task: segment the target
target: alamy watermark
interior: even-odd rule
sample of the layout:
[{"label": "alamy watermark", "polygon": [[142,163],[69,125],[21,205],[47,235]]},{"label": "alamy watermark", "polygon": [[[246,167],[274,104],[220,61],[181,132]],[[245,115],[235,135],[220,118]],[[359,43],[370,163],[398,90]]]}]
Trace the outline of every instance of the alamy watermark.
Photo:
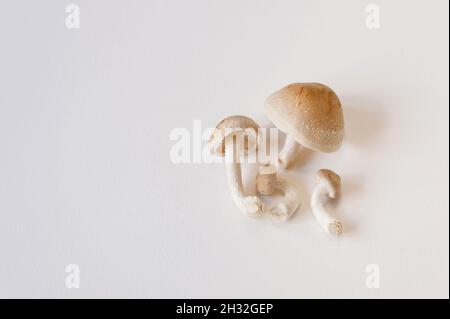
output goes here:
[{"label": "alamy watermark", "polygon": [[376,289],[380,288],[380,269],[379,265],[375,264],[368,264],[365,269],[365,270],[367,274],[365,282],[367,288],[372,289]]},{"label": "alamy watermark", "polygon": [[193,124],[191,129],[181,127],[175,128],[169,133],[169,138],[173,143],[169,152],[171,162],[175,164],[192,163],[232,163],[236,162],[255,163],[272,163],[277,166],[278,150],[278,130],[275,128],[260,128],[256,131],[251,128],[244,129],[238,128],[226,128],[220,131],[210,127],[202,129],[201,120],[193,120]]},{"label": "alamy watermark", "polygon": [[66,5],[65,10],[66,11],[67,15],[65,19],[65,25],[67,29],[79,29],[80,27],[80,7],[76,4],[71,4]]},{"label": "alamy watermark", "polygon": [[66,288],[71,289],[76,289],[80,288],[80,269],[79,265],[75,264],[67,264],[65,268],[66,277],[65,278],[65,284]]},{"label": "alamy watermark", "polygon": [[365,8],[365,12],[368,13],[368,14],[365,21],[366,27],[369,29],[379,29],[380,27],[380,8],[378,4],[367,4]]}]

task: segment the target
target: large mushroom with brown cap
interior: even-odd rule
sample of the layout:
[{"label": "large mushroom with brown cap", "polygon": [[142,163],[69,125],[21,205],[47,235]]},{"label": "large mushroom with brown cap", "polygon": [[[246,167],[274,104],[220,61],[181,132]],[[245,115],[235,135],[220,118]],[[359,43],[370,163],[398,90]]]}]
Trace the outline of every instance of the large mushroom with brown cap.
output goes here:
[{"label": "large mushroom with brown cap", "polygon": [[341,179],[336,173],[328,169],[321,169],[316,173],[318,183],[311,197],[311,208],[316,219],[326,232],[332,235],[340,235],[343,231],[343,226],[341,222],[329,214],[324,207],[329,198],[335,198],[340,195]]},{"label": "large mushroom with brown cap", "polygon": [[328,86],[318,83],[293,83],[271,94],[266,100],[266,114],[279,130],[286,133],[286,140],[283,148],[279,154],[279,160],[283,167],[287,168],[297,154],[301,146],[314,150],[322,152],[332,152],[337,150],[340,146],[343,139],[344,120],[340,101],[336,94]]},{"label": "large mushroom with brown cap", "polygon": [[259,197],[255,196],[249,196],[245,193],[242,181],[241,165],[240,160],[242,154],[247,154],[252,151],[256,151],[258,143],[258,133],[259,125],[253,120],[244,116],[235,115],[226,118],[219,123],[214,130],[209,141],[209,145],[212,153],[219,156],[225,157],[225,161],[227,172],[229,190],[233,200],[241,212],[250,216],[254,216],[261,213],[261,201]]}]

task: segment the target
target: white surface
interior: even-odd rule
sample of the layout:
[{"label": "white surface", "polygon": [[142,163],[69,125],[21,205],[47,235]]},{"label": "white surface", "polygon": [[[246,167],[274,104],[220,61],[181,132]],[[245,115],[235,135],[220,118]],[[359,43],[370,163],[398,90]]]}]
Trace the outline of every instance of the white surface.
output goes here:
[{"label": "white surface", "polygon": [[[0,297],[286,297],[449,297],[448,96],[448,1],[371,1],[380,5],[381,29],[366,29],[366,1],[198,1],[74,1],[81,7],[81,29],[69,30],[64,27],[66,1],[9,1],[0,3],[0,253]],[[239,214],[227,192],[225,167],[221,165],[192,164],[174,165],[169,160],[169,132],[175,127],[191,127],[193,119],[201,119],[204,126],[212,126],[225,116],[237,113],[253,117],[262,125],[270,125],[263,115],[263,99],[274,90],[293,81],[318,81],[330,85],[340,97],[345,111],[346,131],[345,143],[339,152],[327,155],[308,152],[291,173],[302,188],[303,206],[289,223],[273,225],[269,219],[251,220]],[[346,225],[346,234],[338,241],[327,239],[310,212],[309,197],[314,187],[314,171],[325,166],[342,175],[344,195],[334,209]],[[66,289],[64,266],[74,263],[81,267],[81,288]],[[374,263],[380,265],[380,289],[367,289],[365,266]],[[248,187],[256,172],[246,169]]]}]

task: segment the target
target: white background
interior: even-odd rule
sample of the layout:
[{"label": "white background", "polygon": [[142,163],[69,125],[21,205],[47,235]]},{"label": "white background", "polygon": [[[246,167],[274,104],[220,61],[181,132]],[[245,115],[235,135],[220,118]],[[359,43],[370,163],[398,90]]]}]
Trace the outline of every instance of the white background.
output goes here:
[{"label": "white background", "polygon": [[[367,29],[365,7],[370,1],[237,0],[75,1],[81,8],[81,29],[66,29],[65,1],[0,1],[0,297],[239,297],[253,298],[354,297],[358,298],[401,297],[449,297],[448,66],[448,1],[372,1],[380,6],[380,29]],[[263,112],[263,101],[271,92],[291,82],[319,81],[331,86],[341,98],[346,124],[345,144],[336,154],[305,153],[288,174],[297,181],[302,193],[302,207],[290,222],[275,225],[267,218],[249,219],[239,213],[228,195],[224,165],[188,164],[174,165],[168,156],[173,143],[168,137],[174,127],[191,128],[193,119],[201,120],[205,129],[231,114],[253,116],[262,126],[271,126]],[[309,198],[315,184],[314,173],[318,168],[330,168],[342,175],[343,197],[332,209],[346,225],[346,233],[338,240],[327,238],[311,215]],[[65,265],[78,264],[82,273],[80,289],[65,288]],[[367,264],[380,266],[380,289],[368,289],[365,285]],[[246,187],[252,192],[255,167],[245,167]]]}]

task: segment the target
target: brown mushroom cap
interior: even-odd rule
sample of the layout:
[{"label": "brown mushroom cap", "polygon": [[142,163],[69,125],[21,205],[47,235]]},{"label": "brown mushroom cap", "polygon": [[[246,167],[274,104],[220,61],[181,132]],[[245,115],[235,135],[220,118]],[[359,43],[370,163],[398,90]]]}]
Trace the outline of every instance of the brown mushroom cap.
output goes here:
[{"label": "brown mushroom cap", "polygon": [[[219,123],[214,130],[210,139],[208,143],[210,147],[212,154],[220,156],[225,156],[225,141],[232,140],[233,136],[237,136],[240,134],[244,134],[244,149],[245,153],[255,148],[257,144],[257,141],[259,125],[253,120],[245,116],[235,115],[226,118]],[[255,135],[253,140],[248,138],[248,137],[251,134]]]},{"label": "brown mushroom cap", "polygon": [[340,176],[336,174],[336,173],[328,169],[320,169],[317,173],[317,177],[319,181],[324,183],[328,191],[329,195],[331,198],[335,198],[340,192],[341,182]]},{"label": "brown mushroom cap", "polygon": [[266,113],[269,118],[279,129],[293,138],[299,143],[306,147],[317,151],[326,152],[332,152],[338,150],[343,140],[344,126],[343,113],[339,99],[335,93],[328,87],[319,83],[293,83],[271,94],[266,100]]}]

